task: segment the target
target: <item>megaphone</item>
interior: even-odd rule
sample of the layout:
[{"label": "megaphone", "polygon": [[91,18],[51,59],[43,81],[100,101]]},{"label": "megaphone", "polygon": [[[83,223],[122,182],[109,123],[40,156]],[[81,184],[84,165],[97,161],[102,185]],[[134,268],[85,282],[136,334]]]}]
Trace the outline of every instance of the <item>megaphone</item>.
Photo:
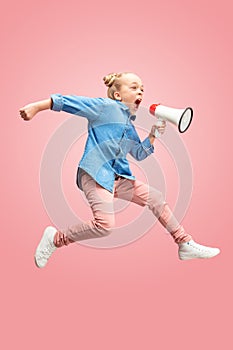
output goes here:
[{"label": "megaphone", "polygon": [[[184,133],[189,127],[191,123],[193,116],[193,108],[189,107],[182,109],[178,109],[165,106],[164,106],[160,104],[152,104],[149,109],[150,113],[158,118],[158,121],[163,120],[168,121],[177,126],[180,133]],[[157,137],[160,135],[156,135]]]}]

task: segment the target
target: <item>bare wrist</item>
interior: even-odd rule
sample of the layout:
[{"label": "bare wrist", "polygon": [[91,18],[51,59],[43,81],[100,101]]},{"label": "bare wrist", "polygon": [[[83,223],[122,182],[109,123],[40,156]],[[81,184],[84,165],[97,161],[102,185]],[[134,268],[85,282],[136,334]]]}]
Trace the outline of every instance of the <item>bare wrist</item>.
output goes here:
[{"label": "bare wrist", "polygon": [[51,103],[51,98],[48,99],[44,100],[43,100],[35,103],[35,107],[37,110],[37,112],[49,109],[51,109],[52,101]]},{"label": "bare wrist", "polygon": [[149,140],[151,144],[153,144],[155,140],[155,136],[151,134],[149,134]]}]

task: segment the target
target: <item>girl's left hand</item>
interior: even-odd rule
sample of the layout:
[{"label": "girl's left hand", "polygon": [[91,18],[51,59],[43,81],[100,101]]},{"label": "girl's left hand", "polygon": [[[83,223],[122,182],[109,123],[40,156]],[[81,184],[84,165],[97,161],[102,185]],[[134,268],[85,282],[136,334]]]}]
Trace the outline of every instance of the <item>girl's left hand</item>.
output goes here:
[{"label": "girl's left hand", "polygon": [[156,129],[160,135],[163,135],[165,131],[166,125],[166,121],[162,120],[158,120],[156,124],[152,126],[151,130],[150,135],[154,135],[152,136],[157,137],[159,136],[156,136]]}]

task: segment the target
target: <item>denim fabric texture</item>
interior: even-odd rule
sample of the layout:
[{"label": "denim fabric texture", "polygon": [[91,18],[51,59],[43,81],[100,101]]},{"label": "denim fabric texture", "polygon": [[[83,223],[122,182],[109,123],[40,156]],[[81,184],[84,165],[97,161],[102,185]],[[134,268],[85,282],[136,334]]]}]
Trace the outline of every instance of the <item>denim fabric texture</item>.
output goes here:
[{"label": "denim fabric texture", "polygon": [[133,124],[136,116],[130,114],[130,110],[126,105],[119,101],[108,98],[94,98],[81,96],[54,94],[51,95],[52,103],[52,110],[57,111],[62,111],[86,118],[88,121],[88,135],[83,155],[78,166],[77,184],[82,190],[80,180],[81,168],[87,173],[100,185],[109,191],[113,192],[115,178],[117,175],[132,180],[136,180],[130,169],[129,163],[126,157],[128,153],[139,162],[154,152],[154,146],[150,144],[150,141],[148,137],[141,141]]}]

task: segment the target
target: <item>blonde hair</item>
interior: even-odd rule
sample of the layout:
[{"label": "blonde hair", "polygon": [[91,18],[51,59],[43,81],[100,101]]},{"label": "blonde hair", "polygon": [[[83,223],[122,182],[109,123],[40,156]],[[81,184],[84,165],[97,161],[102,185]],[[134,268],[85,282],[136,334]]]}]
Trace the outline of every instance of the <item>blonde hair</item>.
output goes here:
[{"label": "blonde hair", "polygon": [[124,74],[128,74],[130,72],[124,72],[120,73],[111,73],[107,75],[103,78],[103,80],[105,84],[108,88],[107,92],[107,96],[112,99],[115,100],[114,93],[117,91],[119,91],[122,84],[121,82],[121,78]]}]

